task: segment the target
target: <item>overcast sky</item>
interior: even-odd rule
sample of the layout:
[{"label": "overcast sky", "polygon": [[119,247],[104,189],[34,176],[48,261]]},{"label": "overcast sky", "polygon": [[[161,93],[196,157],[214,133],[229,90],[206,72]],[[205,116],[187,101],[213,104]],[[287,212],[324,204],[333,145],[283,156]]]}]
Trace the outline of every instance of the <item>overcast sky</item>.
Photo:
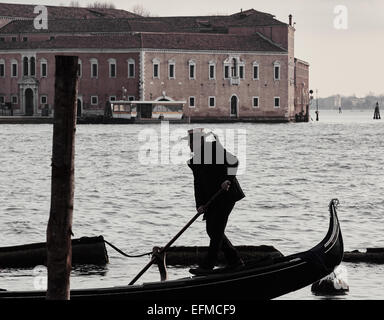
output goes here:
[{"label": "overcast sky", "polygon": [[[141,5],[153,15],[160,16],[178,16],[224,14],[231,14],[243,10],[251,9],[271,13],[279,20],[287,23],[289,14],[293,14],[293,20],[296,24],[295,49],[295,57],[310,62],[310,86],[314,91],[318,88],[319,96],[323,97],[335,94],[363,96],[371,92],[375,94],[384,94],[384,64],[382,60],[384,56],[384,0],[378,0],[237,0],[233,1],[225,0],[195,0],[191,1],[179,0],[131,0],[98,0],[102,2],[110,2],[120,9],[130,10],[137,4]],[[0,2],[57,5],[68,5],[70,0],[11,0]],[[78,0],[81,6],[85,6],[94,0]],[[342,5],[348,11],[335,11],[337,5]]]}]

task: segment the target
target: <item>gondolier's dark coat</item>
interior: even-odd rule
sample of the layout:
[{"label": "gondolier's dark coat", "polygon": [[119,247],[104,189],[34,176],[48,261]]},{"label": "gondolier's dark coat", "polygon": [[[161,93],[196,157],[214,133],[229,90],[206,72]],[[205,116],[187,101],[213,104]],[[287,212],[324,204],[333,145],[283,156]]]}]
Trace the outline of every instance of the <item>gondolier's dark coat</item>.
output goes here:
[{"label": "gondolier's dark coat", "polygon": [[[194,178],[194,185],[196,208],[206,204],[209,200],[217,191],[221,189],[221,185],[225,180],[229,180],[231,183],[229,190],[223,194],[216,201],[222,201],[235,202],[245,197],[243,192],[236,177],[237,170],[239,163],[238,158],[226,150],[219,142],[214,141],[204,143],[204,152],[201,153],[201,157],[195,155],[195,156],[188,161],[188,166],[192,169]],[[212,157],[208,157],[208,161],[203,161],[204,155],[206,156],[211,153]],[[218,156],[216,155],[221,153],[225,157]]]}]

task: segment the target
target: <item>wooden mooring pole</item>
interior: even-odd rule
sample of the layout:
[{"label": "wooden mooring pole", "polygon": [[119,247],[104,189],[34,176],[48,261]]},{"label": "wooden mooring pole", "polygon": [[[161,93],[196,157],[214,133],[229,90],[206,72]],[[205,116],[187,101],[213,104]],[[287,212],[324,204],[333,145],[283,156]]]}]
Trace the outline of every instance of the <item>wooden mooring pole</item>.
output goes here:
[{"label": "wooden mooring pole", "polygon": [[47,230],[47,251],[48,285],[46,298],[52,300],[68,300],[70,297],[70,280],[72,249],[71,246],[72,224],[74,189],[74,166],[77,95],[77,88],[78,82],[77,78],[78,62],[78,57],[70,56],[56,56],[55,90],[54,107],[53,142],[52,153],[51,201],[49,220]]}]

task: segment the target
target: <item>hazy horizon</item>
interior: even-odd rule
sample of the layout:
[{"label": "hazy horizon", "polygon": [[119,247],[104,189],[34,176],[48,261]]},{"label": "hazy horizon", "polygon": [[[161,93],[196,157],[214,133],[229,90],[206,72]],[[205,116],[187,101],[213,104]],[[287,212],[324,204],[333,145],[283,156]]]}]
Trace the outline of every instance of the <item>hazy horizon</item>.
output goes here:
[{"label": "hazy horizon", "polygon": [[[310,89],[317,91],[320,98],[338,94],[345,96],[353,96],[362,97],[369,94],[378,95],[384,94],[384,89],[381,83],[381,77],[384,73],[384,65],[380,61],[384,47],[382,36],[384,29],[384,2],[379,0],[351,0],[347,1],[333,0],[293,0],[289,1],[277,0],[260,0],[256,2],[249,0],[241,0],[234,2],[213,0],[209,2],[200,0],[191,1],[179,1],[171,0],[163,1],[145,0],[128,2],[123,0],[102,0],[97,2],[114,4],[116,8],[131,11],[135,5],[140,5],[154,16],[178,16],[232,14],[241,10],[253,9],[275,15],[278,20],[288,23],[288,15],[292,13],[296,28],[295,41],[295,57],[310,63]],[[60,5],[69,5],[71,0],[9,0],[0,3]],[[79,5],[84,7],[97,1],[78,0]]]}]

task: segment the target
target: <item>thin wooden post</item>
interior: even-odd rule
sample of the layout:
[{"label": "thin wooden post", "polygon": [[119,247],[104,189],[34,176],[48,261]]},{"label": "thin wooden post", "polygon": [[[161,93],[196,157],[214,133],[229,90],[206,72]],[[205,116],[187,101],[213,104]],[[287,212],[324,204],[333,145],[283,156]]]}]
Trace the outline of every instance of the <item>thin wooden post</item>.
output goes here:
[{"label": "thin wooden post", "polygon": [[76,118],[77,106],[77,88],[78,82],[77,77],[78,61],[78,57],[68,56],[56,56],[55,92],[54,105],[54,115],[52,161],[51,194],[51,202],[50,215],[47,230],[47,256],[48,278],[48,286],[46,298],[53,300],[68,300],[70,297],[70,280],[72,249],[71,246],[72,224],[74,189],[74,165]]}]

